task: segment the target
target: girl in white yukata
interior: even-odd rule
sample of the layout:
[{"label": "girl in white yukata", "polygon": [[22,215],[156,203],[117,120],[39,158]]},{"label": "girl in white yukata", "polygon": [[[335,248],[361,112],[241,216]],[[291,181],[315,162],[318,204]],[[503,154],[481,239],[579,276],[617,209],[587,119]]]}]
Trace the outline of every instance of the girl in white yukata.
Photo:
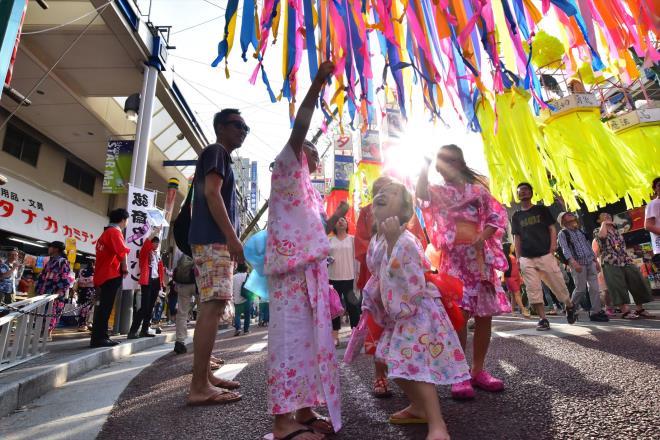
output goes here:
[{"label": "girl in white yukata", "polygon": [[399,424],[428,423],[427,440],[448,440],[449,436],[441,411],[436,385],[458,383],[470,379],[469,370],[458,337],[442,304],[440,292],[435,286],[425,281],[425,271],[430,268],[420,244],[413,234],[404,229],[413,214],[413,204],[411,196],[401,183],[391,183],[382,189],[373,201],[373,212],[380,233],[371,240],[368,265],[377,270],[379,283],[367,292],[369,302],[377,303],[384,313],[380,316],[384,329],[376,351],[376,357],[388,365],[388,375],[404,392],[410,401],[410,405],[391,416],[390,423]]}]

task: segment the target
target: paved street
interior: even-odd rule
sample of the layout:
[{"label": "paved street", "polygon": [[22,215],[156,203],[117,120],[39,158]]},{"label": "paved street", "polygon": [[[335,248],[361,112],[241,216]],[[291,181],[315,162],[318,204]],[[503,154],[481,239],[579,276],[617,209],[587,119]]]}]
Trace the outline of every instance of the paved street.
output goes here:
[{"label": "paved street", "polygon": [[[570,327],[561,318],[552,318],[553,331],[540,334],[535,331],[535,320],[501,317],[495,323],[488,368],[496,375],[505,379],[508,387],[502,394],[479,393],[473,402],[455,402],[450,399],[448,387],[439,387],[444,415],[453,439],[660,439],[658,428],[660,377],[659,371],[660,321],[615,321],[597,326],[582,322]],[[270,420],[266,415],[265,392],[265,362],[267,350],[267,331],[255,328],[252,334],[235,338],[228,334],[223,335],[216,345],[217,351],[227,362],[219,374],[242,381],[243,401],[221,407],[189,408],[184,405],[193,355],[176,356],[168,353],[136,376],[120,396],[98,438],[107,440],[122,438],[158,439],[162,438],[256,440],[270,431]],[[423,439],[425,427],[395,427],[386,422],[388,415],[406,405],[403,394],[394,386],[394,398],[380,401],[371,397],[372,370],[371,359],[363,355],[352,366],[341,365],[344,427],[335,439]]]}]

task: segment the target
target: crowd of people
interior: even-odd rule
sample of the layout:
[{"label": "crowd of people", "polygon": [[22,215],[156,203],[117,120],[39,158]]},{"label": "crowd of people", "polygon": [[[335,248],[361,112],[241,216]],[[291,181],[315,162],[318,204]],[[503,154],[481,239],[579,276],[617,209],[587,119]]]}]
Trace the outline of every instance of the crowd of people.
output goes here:
[{"label": "crowd of people", "polygon": [[[386,175],[373,182],[371,204],[361,209],[354,234],[350,234],[345,203],[327,218],[321,197],[309,179],[320,163],[317,149],[306,138],[317,99],[334,64],[324,62],[298,110],[289,139],[273,163],[264,272],[267,277],[269,302],[259,311],[260,323],[268,324],[267,409],[273,417],[272,438],[279,440],[318,440],[342,428],[338,358],[336,352],[342,320],[336,303],[343,302],[352,332],[348,344],[374,356],[374,396],[390,397],[390,379],[402,390],[409,404],[389,418],[391,424],[428,424],[427,440],[449,439],[436,386],[449,384],[454,400],[476,399],[478,390],[495,393],[506,389],[505,381],[487,370],[493,316],[511,313],[513,302],[524,317],[538,316],[537,330],[550,330],[544,298],[561,310],[569,324],[574,324],[583,308],[592,322],[608,322],[607,308],[618,309],[624,319],[653,318],[643,305],[652,300],[651,288],[626,252],[624,240],[608,213],[601,213],[592,243],[586,237],[574,212],[562,212],[555,220],[546,206],[533,203],[533,185],[522,181],[516,190],[521,205],[510,220],[504,207],[490,194],[486,178],[469,168],[458,145],[441,146],[434,161],[428,159],[413,189]],[[213,123],[218,140],[204,149],[196,164],[188,238],[191,255],[177,250],[172,260],[170,310],[176,325],[175,353],[186,353],[187,322],[194,297],[196,308],[192,378],[186,403],[193,406],[224,404],[241,400],[240,382],[216,378],[211,372],[223,361],[211,356],[219,323],[234,311],[235,336],[249,332],[255,297],[245,287],[247,272],[240,235],[231,153],[242,145],[250,129],[237,109],[226,109],[216,114]],[[81,272],[78,284],[80,301],[87,301],[96,289],[91,347],[117,345],[107,334],[108,317],[127,271],[127,248],[122,234],[129,213],[119,208],[110,214],[110,223],[98,241],[95,272]],[[152,337],[149,329],[155,302],[167,283],[156,236],[139,251],[141,302],[127,338]],[[37,281],[36,292],[65,294],[73,282],[61,242],[49,246],[50,260]],[[651,234],[656,263],[660,263],[660,177],[652,183],[656,198],[647,206],[645,227]],[[0,287],[7,303],[15,258],[12,252],[0,268]],[[442,183],[430,183],[428,176],[431,165],[442,175]],[[442,256],[434,266],[426,255],[429,244]],[[474,323],[470,363],[467,357],[469,320]],[[55,311],[63,308],[63,296],[55,300]],[[329,418],[317,412],[319,406],[326,406]],[[424,228],[415,212],[416,206],[422,212]],[[512,241],[504,243],[509,223]],[[636,308],[630,308],[628,292],[632,295]],[[569,292],[566,276],[570,277],[574,291]],[[81,326],[87,321],[81,313]]]}]

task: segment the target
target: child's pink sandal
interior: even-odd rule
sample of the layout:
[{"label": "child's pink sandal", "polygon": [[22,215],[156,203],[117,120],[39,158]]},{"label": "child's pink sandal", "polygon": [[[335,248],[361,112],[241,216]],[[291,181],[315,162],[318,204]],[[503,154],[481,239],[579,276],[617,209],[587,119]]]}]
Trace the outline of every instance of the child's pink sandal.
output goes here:
[{"label": "child's pink sandal", "polygon": [[483,390],[491,392],[498,392],[504,390],[505,387],[503,381],[494,377],[484,370],[481,370],[477,375],[473,377],[471,382],[473,386],[475,386]]},{"label": "child's pink sandal", "polygon": [[475,398],[475,392],[473,388],[470,380],[468,380],[458,383],[452,384],[451,391],[452,398],[458,400],[469,400]]}]

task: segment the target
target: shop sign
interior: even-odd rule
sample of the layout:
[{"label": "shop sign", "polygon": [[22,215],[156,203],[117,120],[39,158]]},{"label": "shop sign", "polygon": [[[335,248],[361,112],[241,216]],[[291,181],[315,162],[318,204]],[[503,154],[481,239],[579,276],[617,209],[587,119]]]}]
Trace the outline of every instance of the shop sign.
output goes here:
[{"label": "shop sign", "polygon": [[14,178],[10,178],[8,182],[0,188],[0,229],[47,242],[56,241],[66,242],[66,238],[75,238],[78,250],[92,254],[95,254],[95,244],[108,220],[105,217],[89,211],[52,194],[45,192]]},{"label": "shop sign", "polygon": [[128,257],[128,267],[129,275],[123,279],[123,290],[131,290],[139,288],[139,252],[145,241],[151,238],[156,231],[154,223],[151,217],[150,211],[154,210],[155,198],[155,192],[142,189],[129,185],[128,200],[127,208],[129,215],[126,230],[126,245],[130,249]]}]

